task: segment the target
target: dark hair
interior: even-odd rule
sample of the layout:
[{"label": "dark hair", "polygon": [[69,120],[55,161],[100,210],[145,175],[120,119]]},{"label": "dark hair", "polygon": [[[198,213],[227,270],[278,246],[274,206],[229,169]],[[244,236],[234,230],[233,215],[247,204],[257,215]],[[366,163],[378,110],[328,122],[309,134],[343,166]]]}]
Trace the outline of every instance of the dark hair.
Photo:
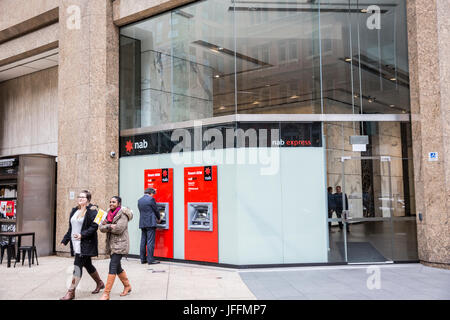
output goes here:
[{"label": "dark hair", "polygon": [[87,190],[83,190],[79,193],[84,193],[86,196],[88,202],[92,201],[91,200],[91,196],[92,198],[90,191]]},{"label": "dark hair", "polygon": [[154,194],[156,193],[155,189],[151,188],[147,188],[144,192],[144,194]]},{"label": "dark hair", "polygon": [[331,190],[332,192],[333,188],[332,187],[328,187],[327,190],[330,191]]},{"label": "dark hair", "polygon": [[118,196],[113,196],[112,198],[116,199],[119,204],[120,205],[121,205],[122,199]]}]

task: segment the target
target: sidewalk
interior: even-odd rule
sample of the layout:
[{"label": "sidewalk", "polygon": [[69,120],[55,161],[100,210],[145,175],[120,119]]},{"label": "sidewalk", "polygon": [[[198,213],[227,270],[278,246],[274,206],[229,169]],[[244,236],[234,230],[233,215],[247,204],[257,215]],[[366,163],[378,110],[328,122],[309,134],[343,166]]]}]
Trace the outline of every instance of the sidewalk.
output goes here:
[{"label": "sidewalk", "polygon": [[386,265],[360,265],[313,267],[282,269],[270,269],[254,271],[240,271],[241,277],[257,299],[308,300],[450,300],[450,270],[446,270],[427,267],[420,264],[388,264]]},{"label": "sidewalk", "polygon": [[[124,298],[119,296],[123,289],[123,285],[117,277],[110,295],[111,300],[161,300],[196,299],[239,300],[243,299],[254,300],[254,296],[241,279],[237,270],[170,262],[162,262],[156,265],[142,265],[139,260],[129,258],[128,261],[122,258],[122,267],[126,271],[132,287],[132,293]],[[73,259],[69,258],[52,256],[39,258],[39,266],[33,265],[29,269],[27,259],[24,266],[17,264],[16,268],[7,268],[5,260],[0,266],[0,300],[57,300],[65,294],[72,275],[73,267]],[[76,300],[95,300],[101,298],[101,293],[94,295],[90,293],[95,287],[95,283],[84,268],[83,275],[76,292]],[[102,279],[106,283],[109,264],[109,260],[94,260],[93,264],[97,269]]]},{"label": "sidewalk", "polygon": [[[111,300],[211,300],[230,300],[279,299],[310,300],[314,299],[337,300],[346,300],[351,299],[360,300],[423,299],[427,300],[450,299],[450,270],[435,269],[418,264],[359,266],[340,266],[284,268],[239,270],[171,262],[162,262],[156,265],[141,265],[138,259],[123,259],[122,264],[128,275],[132,286],[132,293],[125,297],[118,297],[123,287],[117,278],[111,293]],[[29,269],[27,262],[22,266],[7,268],[5,260],[0,266],[0,300],[57,300],[65,294],[67,286],[71,279],[74,259],[52,256],[39,258],[40,266],[34,265]],[[94,295],[90,293],[96,286],[84,268],[82,279],[76,293],[76,300],[95,300],[100,298],[101,294]],[[105,283],[110,260],[94,260],[94,264]]]}]

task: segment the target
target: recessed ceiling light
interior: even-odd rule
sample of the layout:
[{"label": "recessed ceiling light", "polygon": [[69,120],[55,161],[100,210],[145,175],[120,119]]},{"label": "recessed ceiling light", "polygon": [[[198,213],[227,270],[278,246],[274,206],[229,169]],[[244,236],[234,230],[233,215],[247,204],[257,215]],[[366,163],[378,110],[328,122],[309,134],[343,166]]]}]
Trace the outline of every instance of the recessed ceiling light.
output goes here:
[{"label": "recessed ceiling light", "polygon": [[392,81],[394,81],[398,80],[394,77],[389,79]]},{"label": "recessed ceiling light", "polygon": [[291,99],[296,99],[300,97],[296,95],[295,95],[294,95],[289,98]]},{"label": "recessed ceiling light", "polygon": [[346,59],[345,57],[345,61],[348,62],[352,61],[352,59],[347,57]]},{"label": "recessed ceiling light", "polygon": [[392,108],[396,106],[393,104],[392,104],[388,106]]},{"label": "recessed ceiling light", "polygon": [[255,105],[261,103],[258,101],[254,101],[253,104]]},{"label": "recessed ceiling light", "polygon": [[216,75],[213,77],[217,78],[220,78],[220,75]]}]

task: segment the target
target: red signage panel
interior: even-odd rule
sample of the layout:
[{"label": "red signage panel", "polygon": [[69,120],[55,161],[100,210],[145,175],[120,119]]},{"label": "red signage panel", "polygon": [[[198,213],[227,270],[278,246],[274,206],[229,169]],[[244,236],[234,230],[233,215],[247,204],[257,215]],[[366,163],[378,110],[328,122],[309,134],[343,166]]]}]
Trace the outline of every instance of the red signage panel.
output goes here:
[{"label": "red signage panel", "polygon": [[157,257],[173,258],[173,249],[174,245],[173,234],[173,168],[168,169],[150,169],[144,170],[145,181],[144,184],[144,188],[154,188],[156,191],[155,199],[159,210],[162,216],[161,223],[157,225],[155,240],[154,256]]},{"label": "red signage panel", "polygon": [[218,221],[217,166],[207,166],[203,167],[196,167],[184,168],[185,234],[185,260],[212,262],[218,263]]}]

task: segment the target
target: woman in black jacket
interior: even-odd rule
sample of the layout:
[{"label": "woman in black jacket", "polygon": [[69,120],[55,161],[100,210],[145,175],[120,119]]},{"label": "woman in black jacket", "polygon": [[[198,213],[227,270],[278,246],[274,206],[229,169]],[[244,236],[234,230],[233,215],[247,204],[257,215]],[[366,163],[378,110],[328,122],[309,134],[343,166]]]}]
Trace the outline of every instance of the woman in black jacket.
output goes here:
[{"label": "woman in black jacket", "polygon": [[65,245],[70,242],[71,255],[75,257],[74,266],[75,266],[71,285],[66,295],[60,300],[71,300],[75,298],[75,290],[82,276],[82,268],[85,267],[90,275],[96,282],[96,288],[92,293],[97,293],[106,286],[100,278],[96,269],[92,264],[91,257],[98,256],[98,242],[97,233],[98,225],[94,221],[97,214],[97,206],[90,204],[91,196],[90,191],[84,190],[78,195],[78,206],[72,209],[69,220],[69,228],[61,243]]}]

